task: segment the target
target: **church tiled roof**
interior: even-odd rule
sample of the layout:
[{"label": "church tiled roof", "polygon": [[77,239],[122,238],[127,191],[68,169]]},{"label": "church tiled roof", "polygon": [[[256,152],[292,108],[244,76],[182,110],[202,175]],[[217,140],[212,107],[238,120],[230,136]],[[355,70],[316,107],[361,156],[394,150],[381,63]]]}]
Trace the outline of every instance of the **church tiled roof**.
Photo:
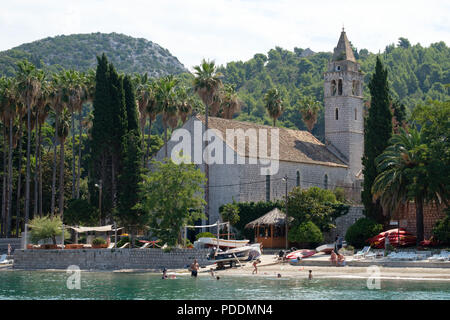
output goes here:
[{"label": "church tiled roof", "polygon": [[[270,150],[271,132],[269,129],[279,129],[279,160],[282,161],[322,165],[336,167],[343,167],[347,168],[348,166],[332,153],[326,146],[310,133],[306,131],[288,129],[269,126],[248,122],[239,121],[213,117],[208,117],[209,128],[218,130],[226,141],[226,129],[242,129],[245,131],[249,129],[266,129],[267,131],[268,150],[267,154],[271,154]],[[245,147],[245,154],[240,154],[236,142],[229,146],[241,156],[245,157],[249,155],[249,144],[247,139]],[[204,123],[205,119],[204,115],[195,115],[195,117]]]}]

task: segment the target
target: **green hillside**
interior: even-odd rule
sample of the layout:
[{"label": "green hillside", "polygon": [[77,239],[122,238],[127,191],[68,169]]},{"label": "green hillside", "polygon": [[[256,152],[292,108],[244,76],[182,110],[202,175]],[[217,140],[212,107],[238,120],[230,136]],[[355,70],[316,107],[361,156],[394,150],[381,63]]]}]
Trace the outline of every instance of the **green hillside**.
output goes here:
[{"label": "green hillside", "polygon": [[[323,102],[323,74],[332,55],[331,53],[314,53],[307,49],[295,48],[293,52],[277,47],[266,54],[255,54],[253,58],[245,62],[239,61],[231,62],[219,69],[224,75],[224,82],[235,84],[240,97],[243,102],[242,110],[237,119],[272,124],[264,107],[263,96],[268,89],[275,86],[279,88],[283,94],[286,105],[283,115],[278,119],[278,125],[293,128],[306,129],[297,108],[300,95],[310,95]],[[399,45],[388,45],[385,51],[380,54],[389,72],[389,78],[393,97],[406,105],[409,110],[426,99],[448,100],[450,96],[449,88],[444,85],[450,83],[450,48],[443,42],[432,44],[428,47],[423,47],[419,44],[411,46],[407,39],[400,38]],[[369,96],[367,85],[375,66],[376,54],[370,53],[365,49],[358,50],[354,49],[355,56],[358,60],[365,75],[364,97],[367,102]],[[322,113],[313,131],[316,136],[323,137],[324,130],[323,113]]]},{"label": "green hillside", "polygon": [[142,38],[137,38],[115,33],[106,34],[102,33],[93,33],[91,34],[79,34],[51,37],[22,45],[6,51],[0,52],[0,74],[10,76],[14,74],[17,62],[25,57],[40,68],[55,71],[60,67],[67,69],[74,69],[82,71],[95,67],[97,63],[96,56],[105,53],[118,71],[126,73],[148,73],[150,77],[157,77],[169,74],[177,74],[187,71],[176,57],[172,56],[168,50],[163,48],[157,44]]}]

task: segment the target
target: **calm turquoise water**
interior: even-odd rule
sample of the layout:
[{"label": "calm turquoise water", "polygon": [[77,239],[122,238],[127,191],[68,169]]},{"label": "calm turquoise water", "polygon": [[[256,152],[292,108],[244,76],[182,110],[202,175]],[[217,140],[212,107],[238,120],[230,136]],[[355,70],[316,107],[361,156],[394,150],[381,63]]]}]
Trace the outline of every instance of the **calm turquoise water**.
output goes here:
[{"label": "calm turquoise water", "polygon": [[81,273],[81,290],[68,290],[66,283],[69,275],[64,272],[53,272],[1,271],[0,276],[0,300],[11,299],[104,299],[108,300],[123,299],[202,299],[206,300],[217,299],[221,300],[274,299],[287,299],[291,300],[308,299],[401,299],[443,299],[450,300],[450,282],[387,280],[381,280],[381,290],[368,290],[365,279],[315,279],[311,281],[306,279],[272,278],[264,278],[225,276],[218,280],[204,276],[194,279],[189,276],[180,276],[176,279],[168,280],[163,280],[157,275],[141,273]]}]

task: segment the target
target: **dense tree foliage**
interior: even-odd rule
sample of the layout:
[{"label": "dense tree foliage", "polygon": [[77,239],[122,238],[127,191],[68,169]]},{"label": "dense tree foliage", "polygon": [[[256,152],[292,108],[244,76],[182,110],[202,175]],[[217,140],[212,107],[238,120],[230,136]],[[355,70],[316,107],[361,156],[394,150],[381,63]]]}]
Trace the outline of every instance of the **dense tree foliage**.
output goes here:
[{"label": "dense tree foliage", "polygon": [[205,217],[202,212],[205,202],[203,199],[203,185],[205,181],[205,177],[203,173],[192,164],[174,164],[169,158],[164,162],[152,161],[152,170],[148,175],[144,176],[140,197],[142,199],[138,209],[148,213],[150,221],[149,223],[152,234],[170,245],[181,244],[182,240],[181,234],[183,226],[192,224],[199,219]]},{"label": "dense tree foliage", "polygon": [[[323,103],[323,74],[326,70],[328,62],[331,58],[331,53],[313,53],[309,50],[297,48],[291,51],[277,47],[266,54],[255,54],[253,58],[247,61],[236,61],[228,63],[220,69],[224,76],[223,82],[234,84],[242,103],[242,110],[236,119],[269,124],[274,123],[265,111],[263,97],[272,87],[277,87],[283,96],[285,107],[283,113],[276,122],[280,126],[305,130],[307,129],[298,110],[303,95]],[[388,75],[391,91],[392,100],[397,100],[407,107],[407,115],[417,105],[429,99],[439,100],[443,101],[450,98],[449,88],[444,85],[450,83],[450,48],[443,42],[435,43],[423,48],[420,44],[412,45],[405,45],[410,42],[405,39],[397,44],[388,45],[385,51],[381,53]],[[366,101],[370,100],[368,84],[375,69],[377,55],[369,52],[365,49],[355,50],[355,55],[365,75],[364,97]],[[317,137],[324,138],[324,126],[323,111],[319,111],[317,123],[312,132]]]}]

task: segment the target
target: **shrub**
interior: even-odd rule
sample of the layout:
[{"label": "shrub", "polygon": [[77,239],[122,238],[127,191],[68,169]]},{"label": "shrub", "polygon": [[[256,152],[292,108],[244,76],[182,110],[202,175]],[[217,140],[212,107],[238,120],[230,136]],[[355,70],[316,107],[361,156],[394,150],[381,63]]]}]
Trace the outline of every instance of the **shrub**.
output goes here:
[{"label": "shrub", "polygon": [[367,218],[362,218],[357,220],[353,225],[349,227],[345,236],[347,243],[355,247],[360,248],[366,244],[366,240],[380,233],[383,229],[382,225],[371,219]]},{"label": "shrub", "polygon": [[311,221],[307,221],[289,230],[288,237],[291,242],[295,242],[304,244],[312,246],[319,244],[323,241],[323,235],[319,228]]},{"label": "shrub", "polygon": [[236,223],[238,223],[240,219],[239,212],[239,207],[236,202],[233,201],[233,203],[229,203],[224,205],[225,206],[220,207],[220,214],[224,222],[226,221],[230,223],[233,227]]},{"label": "shrub", "polygon": [[195,238],[196,238],[197,241],[200,238],[204,237],[208,238],[212,237],[212,238],[216,237],[216,236],[209,232],[202,232],[198,234],[197,234]]},{"label": "shrub", "polygon": [[93,239],[92,244],[95,245],[102,245],[106,244],[106,243],[105,239],[98,237],[100,238],[97,238]]},{"label": "shrub", "polygon": [[333,192],[335,196],[337,201],[342,203],[346,201],[345,192],[345,190],[341,187],[336,187],[333,191]]},{"label": "shrub", "polygon": [[450,244],[450,217],[447,217],[438,221],[437,221],[432,231],[433,237],[441,242],[445,244]]}]

